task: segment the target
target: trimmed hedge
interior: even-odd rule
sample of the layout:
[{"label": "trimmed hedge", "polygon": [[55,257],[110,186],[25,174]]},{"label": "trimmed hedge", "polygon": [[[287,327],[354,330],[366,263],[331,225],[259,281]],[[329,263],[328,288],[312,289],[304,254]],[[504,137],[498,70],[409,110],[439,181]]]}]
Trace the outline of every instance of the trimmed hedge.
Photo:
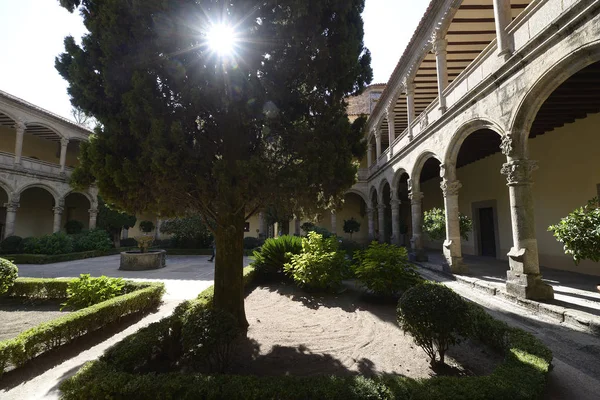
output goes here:
[{"label": "trimmed hedge", "polygon": [[[324,376],[301,377],[281,376],[204,375],[178,372],[174,373],[132,373],[132,371],[143,372],[142,364],[156,348],[164,350],[165,338],[176,330],[173,324],[191,302],[184,302],[172,315],[139,331],[111,348],[98,360],[87,363],[75,376],[63,382],[60,387],[64,399],[124,399],[129,400],[153,398],[170,399],[257,399],[365,399],[430,400],[460,399],[485,400],[490,399],[531,400],[539,398],[544,389],[552,358],[552,352],[532,335],[493,318],[480,306],[469,303],[470,319],[472,323],[469,337],[482,340],[486,344],[504,353],[506,359],[491,375],[467,377],[439,377],[417,380],[399,376],[385,376],[377,378]],[[201,301],[210,306],[212,299],[212,286],[200,294],[195,302]],[[245,284],[249,283],[255,275],[253,270],[245,269]]]},{"label": "trimmed hedge", "polygon": [[[101,328],[127,315],[149,310],[159,305],[165,286],[161,283],[136,283],[128,282],[121,295],[117,297],[77,311],[47,322],[42,323],[21,333],[17,337],[0,342],[0,376],[9,365],[19,367],[41,354],[66,344],[81,336]],[[17,280],[10,292],[11,296],[52,299],[66,298],[66,291],[68,284],[72,279],[32,279],[22,278]]]},{"label": "trimmed hedge", "polygon": [[128,248],[112,249],[104,251],[96,250],[56,255],[34,254],[15,254],[7,255],[4,257],[16,264],[46,264],[85,259],[120,254],[120,252],[132,250],[137,248]]}]

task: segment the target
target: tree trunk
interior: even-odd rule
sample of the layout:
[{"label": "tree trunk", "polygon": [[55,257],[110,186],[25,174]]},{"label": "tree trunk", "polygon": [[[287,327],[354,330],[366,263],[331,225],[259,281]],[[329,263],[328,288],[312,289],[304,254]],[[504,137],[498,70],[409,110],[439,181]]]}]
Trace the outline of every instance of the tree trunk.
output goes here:
[{"label": "tree trunk", "polygon": [[236,318],[241,329],[246,330],[249,325],[246,318],[244,306],[243,269],[243,241],[245,220],[243,212],[236,214],[232,214],[224,216],[220,214],[215,239],[216,245],[214,291],[214,307],[229,312]]}]

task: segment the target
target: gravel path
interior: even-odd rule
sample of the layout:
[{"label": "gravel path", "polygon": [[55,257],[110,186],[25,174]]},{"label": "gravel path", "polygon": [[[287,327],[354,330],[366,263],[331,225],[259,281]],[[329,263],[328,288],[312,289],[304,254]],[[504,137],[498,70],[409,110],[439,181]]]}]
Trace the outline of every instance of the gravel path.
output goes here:
[{"label": "gravel path", "polygon": [[2,299],[0,302],[0,341],[15,337],[22,332],[36,326],[41,323],[52,320],[64,315],[68,314],[68,311],[60,312],[60,302],[25,303],[20,299]]},{"label": "gravel path", "polygon": [[[234,372],[242,374],[271,375],[313,375],[326,374],[345,375],[360,374],[368,376],[385,373],[399,374],[413,378],[426,378],[435,375],[423,350],[415,344],[411,336],[405,334],[396,324],[395,303],[378,304],[361,300],[360,293],[351,289],[340,295],[309,295],[291,285],[275,284],[257,288],[246,297],[246,311],[250,327],[248,333],[249,343],[234,364]],[[491,373],[502,358],[482,346],[469,343],[453,350],[446,362],[453,367],[449,373],[464,375]]]}]

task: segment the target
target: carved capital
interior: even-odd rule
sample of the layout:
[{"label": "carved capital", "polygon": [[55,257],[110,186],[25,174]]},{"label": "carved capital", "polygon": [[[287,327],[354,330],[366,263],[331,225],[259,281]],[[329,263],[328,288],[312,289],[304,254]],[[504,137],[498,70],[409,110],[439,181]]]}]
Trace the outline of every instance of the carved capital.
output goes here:
[{"label": "carved capital", "polygon": [[15,128],[18,134],[23,134],[26,129],[26,124],[24,120],[19,120],[15,122]]},{"label": "carved capital", "polygon": [[4,204],[5,207],[7,212],[15,213],[19,207],[20,206],[19,202],[11,201]]},{"label": "carved capital", "polygon": [[442,190],[444,198],[445,197],[458,195],[458,193],[462,185],[459,180],[450,181],[446,179],[443,179],[440,185],[440,186]]},{"label": "carved capital", "polygon": [[63,147],[67,147],[69,143],[69,139],[65,138],[61,138],[60,143],[61,141],[61,146]]},{"label": "carved capital", "polygon": [[381,212],[385,211],[386,207],[385,204],[379,204],[377,207],[380,212]]},{"label": "carved capital", "polygon": [[414,93],[414,84],[413,82],[408,80],[408,77],[404,77],[402,80],[402,86],[404,90],[404,92],[408,95],[413,95]]},{"label": "carved capital", "polygon": [[53,208],[54,214],[59,214],[59,215],[63,213],[64,209],[64,207],[60,206],[56,206],[54,207]]},{"label": "carved capital", "polygon": [[432,52],[437,55],[440,53],[445,52],[447,48],[447,40],[441,36],[441,31],[437,30],[433,32],[431,39],[432,48]]},{"label": "carved capital", "polygon": [[428,118],[428,116],[426,112],[424,112],[420,122],[420,127],[422,132],[426,127],[427,127],[429,123]]},{"label": "carved capital", "polygon": [[514,151],[513,140],[512,136],[508,134],[503,134],[501,140],[500,148],[502,152],[505,156],[512,156]]},{"label": "carved capital", "polygon": [[507,177],[507,181],[509,186],[519,185],[523,185],[532,183],[531,176],[532,172],[538,168],[536,161],[526,160],[515,160],[502,165],[501,173]]},{"label": "carved capital", "polygon": [[92,218],[96,218],[98,213],[98,210],[96,209],[89,209],[88,212],[89,212],[89,216]]},{"label": "carved capital", "polygon": [[420,204],[421,201],[423,197],[423,193],[421,192],[412,192],[408,195],[411,202],[411,204]]},{"label": "carved capital", "polygon": [[390,204],[392,208],[392,210],[398,210],[400,206],[401,202],[400,200],[396,199],[392,199],[390,202]]}]

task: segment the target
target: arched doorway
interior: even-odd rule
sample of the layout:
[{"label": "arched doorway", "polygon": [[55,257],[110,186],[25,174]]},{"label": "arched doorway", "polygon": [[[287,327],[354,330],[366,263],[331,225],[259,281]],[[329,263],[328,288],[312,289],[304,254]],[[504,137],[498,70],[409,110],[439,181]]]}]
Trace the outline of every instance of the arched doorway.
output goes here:
[{"label": "arched doorway", "polygon": [[89,199],[84,195],[76,192],[72,192],[65,197],[64,206],[61,222],[61,230],[64,230],[67,223],[72,220],[80,222],[83,230],[89,229],[89,210],[91,206]]},{"label": "arched doorway", "polygon": [[397,244],[404,247],[410,247],[410,239],[412,231],[411,208],[410,203],[408,183],[409,175],[405,172],[401,172],[396,184],[396,197],[399,202],[398,207],[399,208],[398,215],[398,235]]},{"label": "arched doorway", "polygon": [[52,193],[48,190],[42,187],[30,187],[21,192],[20,196],[19,207],[16,213],[15,228],[15,235],[23,237],[40,236],[53,233],[53,228],[55,199]]}]

